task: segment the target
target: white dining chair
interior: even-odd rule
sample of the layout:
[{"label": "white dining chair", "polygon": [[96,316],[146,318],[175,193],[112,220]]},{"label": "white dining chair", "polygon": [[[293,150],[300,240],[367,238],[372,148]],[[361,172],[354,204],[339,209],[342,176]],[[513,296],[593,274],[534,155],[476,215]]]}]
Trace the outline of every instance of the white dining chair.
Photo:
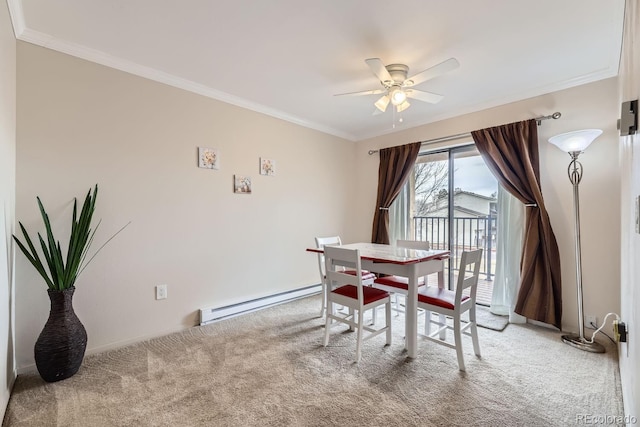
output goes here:
[{"label": "white dining chair", "polygon": [[[386,333],[386,345],[390,345],[392,340],[391,321],[391,302],[389,293],[364,284],[359,250],[355,249],[349,249],[336,246],[325,246],[324,250],[327,290],[327,308],[325,325],[324,346],[328,345],[329,341],[330,329],[340,323],[348,325],[350,329],[355,329],[357,334],[356,353],[356,362],[360,362],[362,354],[362,343],[382,333]],[[385,326],[377,329],[373,326],[364,325],[364,312],[370,309],[374,309],[385,304]],[[334,303],[350,308],[349,313],[340,313],[335,310]],[[355,274],[348,274],[344,269],[350,269]]]},{"label": "white dining chair", "polygon": [[[471,336],[475,355],[480,358],[481,354],[477,332],[476,311],[476,299],[479,271],[483,250],[479,249],[472,251],[464,251],[461,256],[456,287],[454,291],[433,286],[426,286],[418,292],[418,307],[425,310],[425,338],[456,350],[459,368],[460,371],[465,371],[465,367],[462,349],[461,338],[463,334]],[[446,341],[446,330],[453,330],[454,338],[454,344]],[[437,321],[430,316],[432,312],[440,315]],[[461,315],[468,311],[468,320],[461,319]],[[437,330],[431,331],[432,324],[437,326]],[[468,295],[464,290],[469,289]]]},{"label": "white dining chair", "polygon": [[[395,275],[391,275],[387,276],[382,276],[374,280],[373,286],[386,291],[392,293],[394,297],[394,309],[398,315],[405,311],[400,308],[398,295],[407,296],[408,292],[408,278]],[[428,241],[402,240],[397,240],[396,246],[403,248],[421,250],[430,250],[430,245]],[[425,277],[419,278],[418,286],[421,287],[425,285]]]},{"label": "white dining chair", "polygon": [[[327,305],[327,291],[324,254],[318,252],[318,266],[322,290],[322,302],[320,314],[320,318],[324,315]],[[328,237],[315,237],[316,248],[322,249],[326,246],[342,246],[341,238],[338,236],[332,236]],[[362,272],[364,284],[369,286],[372,285],[376,277],[376,275],[368,271],[364,270]],[[344,272],[348,274],[354,274],[354,270],[345,269]],[[375,323],[375,316],[374,321]]]}]

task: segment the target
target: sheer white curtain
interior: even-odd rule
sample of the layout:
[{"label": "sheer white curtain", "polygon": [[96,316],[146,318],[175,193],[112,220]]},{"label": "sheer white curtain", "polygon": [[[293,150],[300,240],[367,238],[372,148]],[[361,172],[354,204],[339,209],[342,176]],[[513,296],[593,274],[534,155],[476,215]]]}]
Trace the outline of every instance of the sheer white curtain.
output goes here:
[{"label": "sheer white curtain", "polygon": [[410,193],[409,188],[409,183],[406,183],[403,187],[397,197],[391,205],[389,209],[389,241],[391,245],[395,245],[398,240],[408,240],[411,238],[408,235],[410,229],[409,206],[409,197]]},{"label": "sheer white curtain", "polygon": [[499,185],[497,208],[497,235],[496,268],[490,312],[500,315],[509,315],[509,323],[526,323],[526,318],[514,312],[520,279],[520,266],[524,227],[525,208],[524,204],[511,195]]}]

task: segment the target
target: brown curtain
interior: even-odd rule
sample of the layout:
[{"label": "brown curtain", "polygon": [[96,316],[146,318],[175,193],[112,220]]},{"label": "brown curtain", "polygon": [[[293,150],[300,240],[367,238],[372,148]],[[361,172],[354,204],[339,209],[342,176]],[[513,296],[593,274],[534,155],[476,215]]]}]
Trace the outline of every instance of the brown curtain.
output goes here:
[{"label": "brown curtain", "polygon": [[389,208],[399,193],[413,169],[416,160],[420,149],[421,143],[417,142],[410,144],[382,149],[379,151],[380,158],[378,188],[377,199],[373,223],[372,237],[371,241],[374,243],[389,244]]},{"label": "brown curtain", "polygon": [[506,190],[526,205],[525,232],[520,270],[521,274],[520,289],[517,298],[515,312],[528,318],[540,321],[561,328],[562,307],[561,288],[561,270],[558,247],[543,200],[540,184],[537,124],[535,119],[471,132],[473,138],[486,164]]}]

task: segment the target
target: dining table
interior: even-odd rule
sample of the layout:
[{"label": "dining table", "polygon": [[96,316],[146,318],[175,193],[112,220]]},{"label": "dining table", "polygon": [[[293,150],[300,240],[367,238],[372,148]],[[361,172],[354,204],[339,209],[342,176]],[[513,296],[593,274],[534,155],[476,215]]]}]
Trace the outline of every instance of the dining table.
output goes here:
[{"label": "dining table", "polygon": [[[445,262],[449,257],[451,251],[445,250],[422,250],[406,248],[386,244],[366,243],[341,244],[340,247],[359,250],[362,269],[381,274],[402,276],[408,278],[408,294],[406,298],[405,317],[405,347],[408,357],[413,358],[417,357],[418,313],[417,303],[418,299],[418,282],[421,277],[437,273],[438,286],[442,288],[445,284],[444,278]],[[307,248],[308,252],[323,253],[323,248]]]}]

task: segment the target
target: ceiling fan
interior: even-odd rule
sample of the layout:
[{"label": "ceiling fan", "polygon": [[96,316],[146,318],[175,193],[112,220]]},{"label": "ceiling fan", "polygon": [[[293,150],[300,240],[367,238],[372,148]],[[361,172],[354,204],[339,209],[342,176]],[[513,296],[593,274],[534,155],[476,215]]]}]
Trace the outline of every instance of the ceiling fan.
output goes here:
[{"label": "ceiling fan", "polygon": [[385,66],[379,58],[371,58],[364,60],[373,73],[380,81],[383,88],[363,91],[339,94],[334,96],[353,96],[383,94],[374,104],[377,109],[374,114],[385,112],[390,102],[399,113],[407,109],[410,105],[407,99],[409,98],[434,104],[445,98],[441,95],[416,89],[414,87],[440,75],[453,70],[459,67],[459,63],[455,58],[451,58],[407,78],[410,67],[403,64],[390,64]]}]

